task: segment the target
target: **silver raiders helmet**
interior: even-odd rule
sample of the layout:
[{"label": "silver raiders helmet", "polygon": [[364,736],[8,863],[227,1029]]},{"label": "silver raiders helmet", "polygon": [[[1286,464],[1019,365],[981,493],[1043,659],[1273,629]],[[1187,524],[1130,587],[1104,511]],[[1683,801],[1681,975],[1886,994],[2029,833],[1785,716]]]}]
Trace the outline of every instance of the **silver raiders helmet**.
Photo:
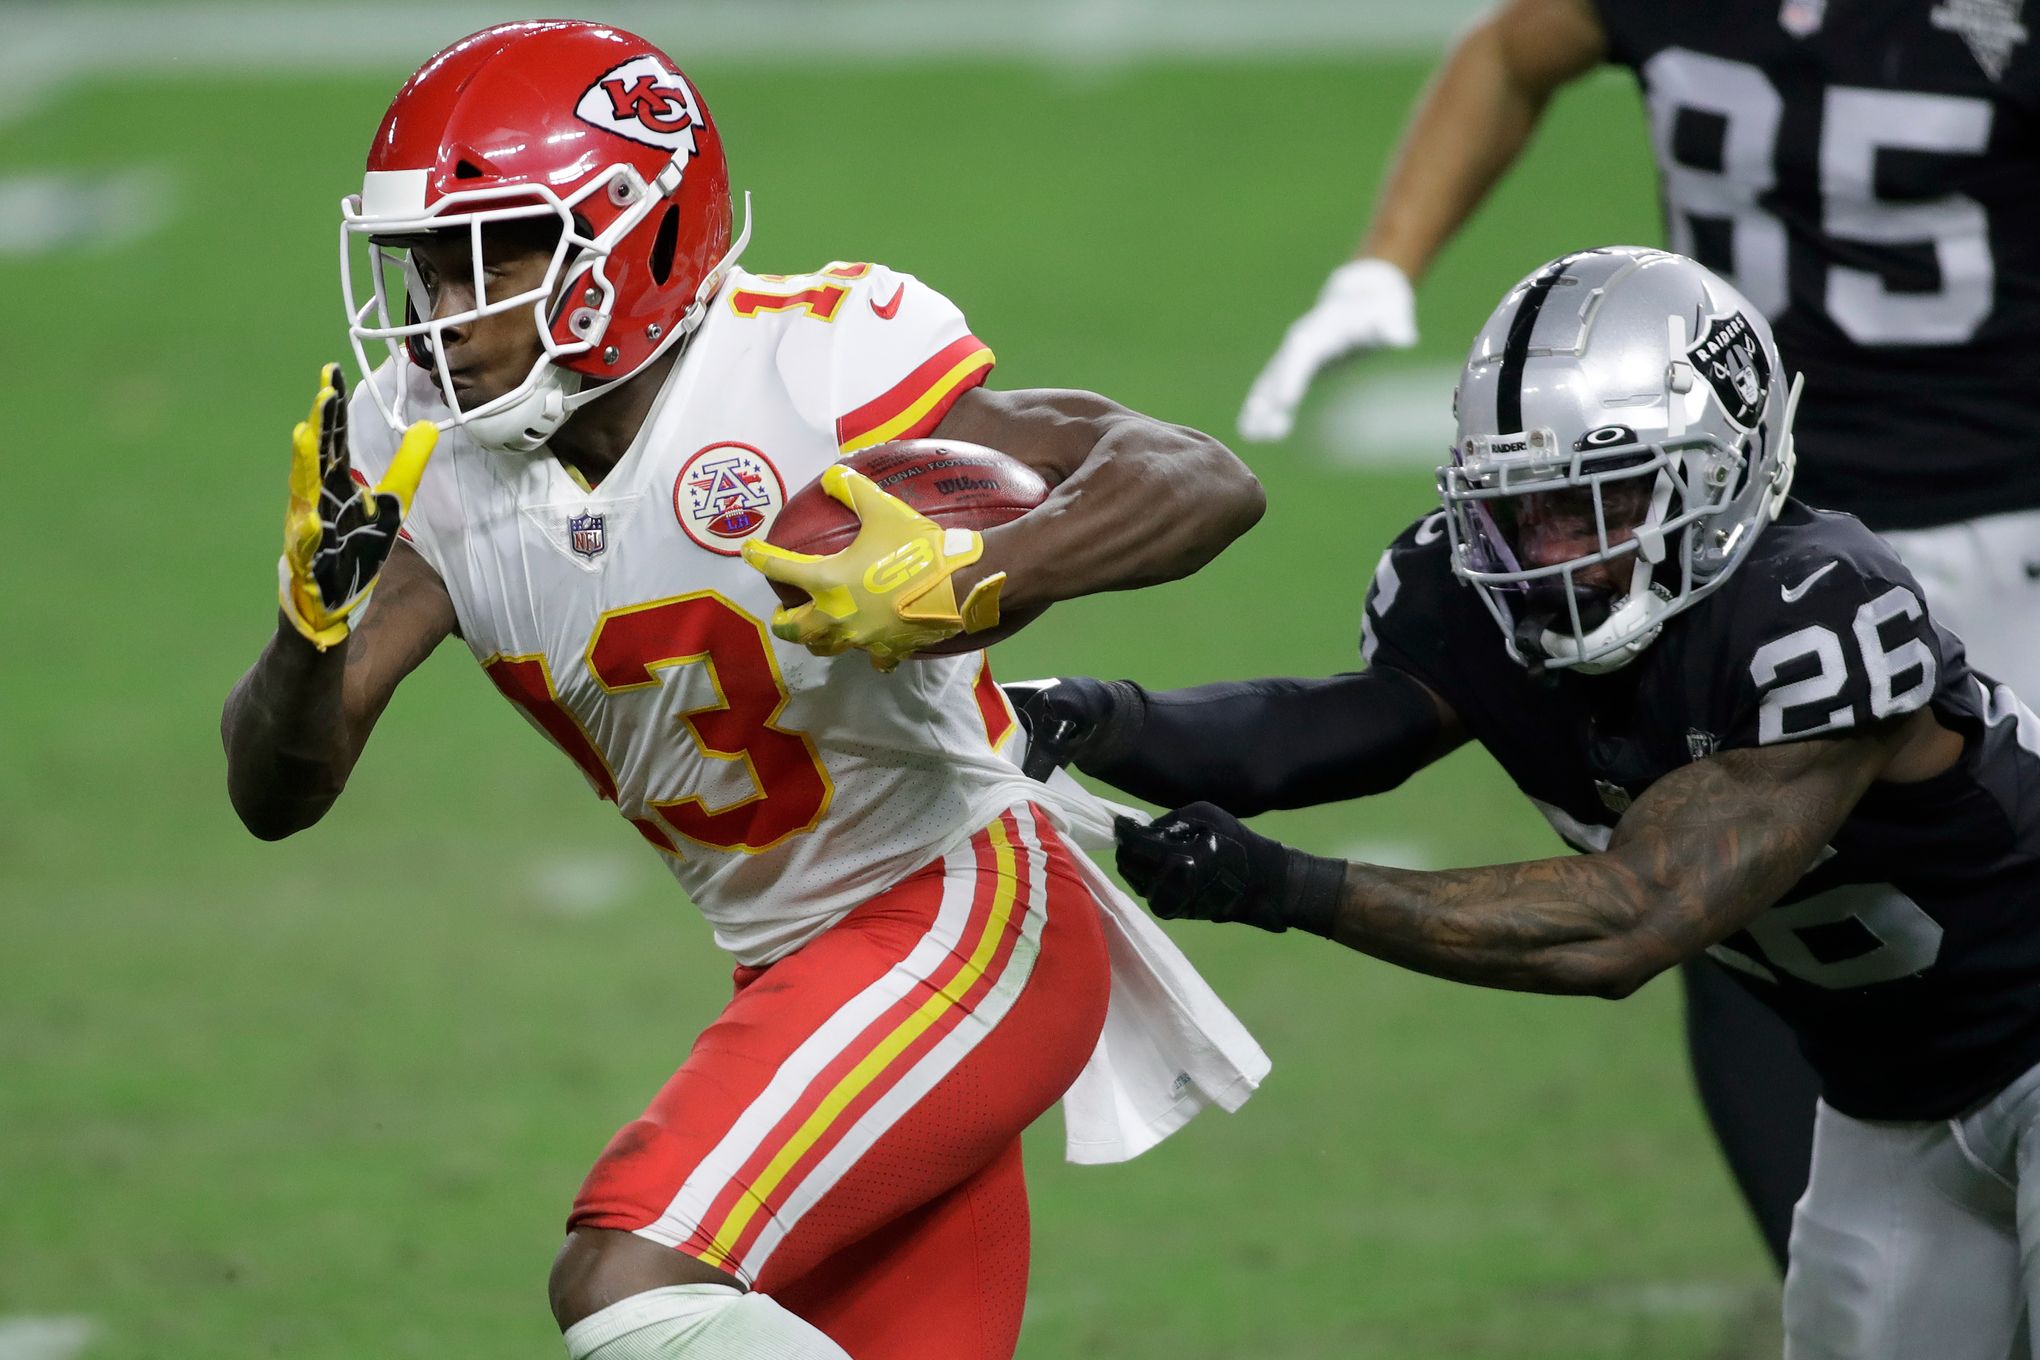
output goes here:
[{"label": "silver raiders helmet", "polygon": [[1636,658],[1668,620],[1725,581],[1784,503],[1793,473],[1792,423],[1799,385],[1788,391],[1768,322],[1733,286],[1689,258],[1658,250],[1613,245],[1568,255],[1540,267],[1510,290],[1474,340],[1455,395],[1457,434],[1450,464],[1438,470],[1456,574],[1475,589],[1504,632],[1512,656],[1534,670],[1613,671]]}]

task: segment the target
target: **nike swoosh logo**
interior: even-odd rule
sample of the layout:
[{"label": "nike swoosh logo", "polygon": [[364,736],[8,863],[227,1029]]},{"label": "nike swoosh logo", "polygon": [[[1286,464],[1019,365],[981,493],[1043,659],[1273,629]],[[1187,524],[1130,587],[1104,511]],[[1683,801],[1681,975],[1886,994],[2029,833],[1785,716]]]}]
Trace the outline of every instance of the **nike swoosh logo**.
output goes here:
[{"label": "nike swoosh logo", "polygon": [[1786,604],[1794,603],[1804,596],[1817,581],[1836,567],[1838,563],[1831,561],[1815,571],[1795,586],[1789,587],[1781,586],[1781,598]]},{"label": "nike swoosh logo", "polygon": [[882,320],[891,320],[898,311],[904,292],[904,282],[901,282],[890,300],[883,304],[879,303],[874,296],[869,299],[872,311]]}]

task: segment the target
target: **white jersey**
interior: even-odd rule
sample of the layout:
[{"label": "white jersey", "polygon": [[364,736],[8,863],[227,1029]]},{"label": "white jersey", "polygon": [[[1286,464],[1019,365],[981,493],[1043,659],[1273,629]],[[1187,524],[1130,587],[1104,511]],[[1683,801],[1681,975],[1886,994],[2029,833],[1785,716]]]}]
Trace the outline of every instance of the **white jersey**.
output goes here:
[{"label": "white jersey", "polygon": [[[790,277],[733,272],[665,384],[636,440],[600,486],[588,490],[548,453],[507,454],[481,449],[457,427],[444,433],[407,520],[406,534],[446,584],[463,638],[491,679],[655,847],[730,952],[750,964],[787,954],[1026,794],[1009,762],[993,757],[1015,725],[980,653],[910,662],[880,674],[861,651],[826,659],[772,637],[766,625],[777,603],[769,583],[737,556],[743,539],[766,533],[781,505],[845,452],[930,431],[961,392],[983,380],[994,360],[950,301],[905,274],[861,263]],[[397,439],[363,390],[349,415],[354,461],[372,481],[384,471]],[[409,408],[431,419],[447,414],[423,370],[393,360],[372,381],[410,384]]]}]

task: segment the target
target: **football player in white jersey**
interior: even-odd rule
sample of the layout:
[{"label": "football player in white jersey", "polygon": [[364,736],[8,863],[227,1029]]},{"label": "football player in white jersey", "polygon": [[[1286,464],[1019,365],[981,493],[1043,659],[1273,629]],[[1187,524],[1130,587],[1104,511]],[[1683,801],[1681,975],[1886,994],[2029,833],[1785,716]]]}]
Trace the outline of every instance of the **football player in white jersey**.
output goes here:
[{"label": "football player in white jersey", "polygon": [[[741,271],[721,140],[696,90],[667,56],[638,37],[591,23],[502,24],[452,45],[411,77],[383,120],[341,230],[351,336],[366,377],[348,400],[337,365],[327,367],[309,419],[296,430],[278,631],[225,705],[230,797],[252,832],[273,840],[314,824],[334,801],[394,689],[442,640],[459,636],[497,687],[653,845],[738,962],[736,997],[649,1106],[599,1157],[575,1204],[550,1295],[572,1357],[1007,1357],[1017,1337],[1029,1250],[1018,1133],[1071,1086],[1072,1145],[1093,1161],[1132,1154],[1207,1104],[1235,1107],[1266,1069],[1258,1050],[1210,998],[1202,1059],[1162,1063],[1160,1100],[1128,1106],[1099,1040],[1124,925],[1102,877],[1063,840],[1051,791],[1025,779],[1004,750],[1017,728],[977,646],[1060,599],[1187,575],[1257,520],[1259,485],[1218,441],[1080,391],[988,391],[992,355],[950,301],[905,273],[857,262],[790,277]],[[787,497],[850,450],[929,433],[995,447],[1041,471],[1053,489],[1037,511],[985,533],[943,529],[856,477],[826,482],[859,513],[859,538],[836,557],[795,563],[756,544]],[[766,571],[833,599],[831,610],[780,607]],[[1082,1090],[1105,1091],[1107,1137],[1079,1140]],[[888,593],[863,569],[882,558],[910,565]]]}]

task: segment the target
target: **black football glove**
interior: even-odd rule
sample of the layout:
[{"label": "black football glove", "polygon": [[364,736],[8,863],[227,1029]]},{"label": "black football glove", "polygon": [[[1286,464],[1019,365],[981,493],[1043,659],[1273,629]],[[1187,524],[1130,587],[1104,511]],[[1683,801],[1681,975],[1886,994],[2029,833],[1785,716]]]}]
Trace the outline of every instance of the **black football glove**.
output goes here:
[{"label": "black football glove", "polygon": [[1309,855],[1253,832],[1225,810],[1201,801],[1167,813],[1146,826],[1128,817],[1116,817],[1117,865],[1122,876],[1159,917],[1245,923],[1278,933],[1292,926],[1329,937],[1335,924],[1345,866],[1342,861]]},{"label": "black football glove", "polygon": [[1045,781],[1054,770],[1070,764],[1103,778],[1106,770],[1132,748],[1145,717],[1145,698],[1139,687],[1128,681],[1105,681],[1084,677],[1064,677],[1050,680],[1018,682],[1001,686],[1028,734],[1028,753],[1022,768],[1027,777]]}]

